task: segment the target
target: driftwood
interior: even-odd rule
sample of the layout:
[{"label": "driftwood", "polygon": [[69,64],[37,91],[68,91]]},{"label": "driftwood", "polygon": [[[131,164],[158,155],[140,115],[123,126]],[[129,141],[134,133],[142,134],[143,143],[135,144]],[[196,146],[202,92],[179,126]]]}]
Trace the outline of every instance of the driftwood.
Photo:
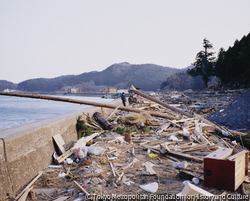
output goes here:
[{"label": "driftwood", "polygon": [[[0,95],[14,96],[21,97],[32,98],[39,99],[43,99],[57,101],[68,102],[72,103],[81,104],[92,105],[98,107],[112,108],[114,109],[118,106],[116,106],[112,104],[100,103],[88,101],[78,100],[65,98],[48,96],[37,95],[29,94],[14,93],[4,92],[0,92]],[[153,116],[165,118],[170,119],[178,119],[174,116],[169,114],[153,111],[143,111],[146,112]],[[120,106],[118,109],[120,110],[138,113],[141,113],[142,111],[140,109],[128,107]]]},{"label": "driftwood", "polygon": [[106,130],[112,130],[113,128],[113,127],[107,120],[102,117],[101,113],[97,112],[96,111],[93,115],[93,117],[95,120],[96,121]]}]

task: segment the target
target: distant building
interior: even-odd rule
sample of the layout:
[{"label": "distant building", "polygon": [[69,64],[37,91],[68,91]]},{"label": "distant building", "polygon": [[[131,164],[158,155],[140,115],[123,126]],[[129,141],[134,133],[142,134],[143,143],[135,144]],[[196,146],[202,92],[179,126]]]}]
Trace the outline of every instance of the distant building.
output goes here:
[{"label": "distant building", "polygon": [[103,92],[103,93],[107,93],[112,94],[113,93],[117,93],[117,88],[105,88]]},{"label": "distant building", "polygon": [[15,93],[13,92],[18,92],[18,90],[15,90],[5,89],[4,92],[10,92]]},{"label": "distant building", "polygon": [[67,89],[67,93],[81,93],[81,88],[72,88],[68,87]]},{"label": "distant building", "polygon": [[116,93],[120,93],[120,94],[124,92],[126,94],[130,93],[128,91],[128,89],[120,89],[116,91],[118,92]]}]

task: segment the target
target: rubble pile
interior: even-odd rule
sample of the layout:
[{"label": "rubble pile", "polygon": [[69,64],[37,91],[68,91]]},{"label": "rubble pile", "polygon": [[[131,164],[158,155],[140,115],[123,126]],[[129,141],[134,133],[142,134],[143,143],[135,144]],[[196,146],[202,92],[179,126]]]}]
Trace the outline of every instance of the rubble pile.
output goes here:
[{"label": "rubble pile", "polygon": [[229,103],[218,110],[214,113],[210,115],[206,118],[212,122],[216,122],[221,125],[224,126],[228,127],[229,129],[236,130],[244,132],[250,132],[250,90],[247,90],[247,91],[243,93]]},{"label": "rubble pile", "polygon": [[212,112],[214,112],[227,105],[237,97],[241,94],[244,93],[244,90],[229,90],[227,91],[209,91],[193,92],[188,91],[183,93],[177,92],[170,92],[162,97],[161,96],[161,100],[164,102],[165,101],[169,104],[173,105],[173,106],[181,108],[186,111],[189,111],[194,112],[198,114],[206,114]]},{"label": "rubble pile", "polygon": [[[55,140],[60,151],[53,153],[53,163],[48,166],[34,183],[27,200],[86,200],[90,198],[102,200],[115,198],[128,198],[118,196],[136,195],[142,198],[153,198],[157,195],[178,195],[189,194],[190,189],[203,195],[216,195],[220,196],[227,195],[236,196],[241,195],[250,196],[248,174],[248,152],[236,138],[245,134],[240,132],[236,133],[221,127],[215,127],[197,116],[190,118],[169,109],[139,96],[133,95],[130,107],[141,109],[142,113],[133,113],[125,111],[117,111],[106,117],[107,122],[112,125],[111,130],[102,130],[95,120],[91,116],[92,122],[85,123],[93,128],[93,134],[86,136],[71,144],[61,144],[62,140],[60,136]],[[246,165],[241,172],[240,177],[236,179],[238,183],[235,190],[222,189],[207,185],[204,180],[209,171],[204,171],[204,158],[212,155],[217,160],[235,160],[240,160]],[[210,107],[219,108],[227,103],[230,98],[212,97],[208,98],[202,95],[198,98],[188,96],[184,94],[176,95],[167,95],[158,94],[156,98],[189,112],[193,106],[199,106],[200,115],[202,106],[211,103]],[[174,120],[148,115],[150,110],[168,114],[174,116]],[[83,118],[88,115],[84,113]],[[217,157],[218,151],[221,155]]]}]

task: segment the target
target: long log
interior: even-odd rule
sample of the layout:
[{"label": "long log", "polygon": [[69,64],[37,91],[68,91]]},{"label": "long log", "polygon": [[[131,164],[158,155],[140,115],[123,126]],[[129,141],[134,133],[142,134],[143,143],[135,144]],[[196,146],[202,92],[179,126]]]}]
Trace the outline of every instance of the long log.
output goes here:
[{"label": "long log", "polygon": [[178,113],[186,116],[191,118],[194,116],[177,108],[171,106],[166,103],[162,102],[163,101],[157,100],[157,99],[147,95],[139,91],[132,85],[130,89],[130,91],[135,93],[145,98],[147,98],[147,99],[159,104],[169,109]]},{"label": "long log", "polygon": [[[4,92],[0,92],[0,96],[1,95],[13,96],[30,98],[41,99],[57,101],[68,102],[72,103],[81,104],[92,105],[98,107],[102,107],[116,109],[114,108],[118,107],[112,104],[100,103],[88,101],[78,100],[65,98],[49,96],[39,95],[28,94],[16,93]],[[146,112],[153,116],[165,118],[170,119],[178,119],[172,115],[171,115],[164,113],[153,111],[144,111],[142,112]],[[142,111],[140,109],[128,107],[120,106],[118,109],[120,110],[138,113],[141,113]]]},{"label": "long log", "polygon": [[106,130],[112,130],[113,128],[113,127],[107,120],[102,117],[101,113],[97,112],[96,111],[93,115],[93,118],[98,122],[99,122],[100,125]]}]

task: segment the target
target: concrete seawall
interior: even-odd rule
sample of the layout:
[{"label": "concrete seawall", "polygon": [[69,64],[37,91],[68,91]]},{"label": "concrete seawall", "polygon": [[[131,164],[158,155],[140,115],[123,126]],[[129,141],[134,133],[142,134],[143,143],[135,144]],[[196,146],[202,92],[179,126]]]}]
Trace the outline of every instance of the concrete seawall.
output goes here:
[{"label": "concrete seawall", "polygon": [[[7,193],[14,194],[16,193],[32,180],[37,174],[51,163],[52,155],[55,150],[52,137],[60,133],[66,144],[69,140],[77,141],[77,136],[76,125],[78,116],[82,115],[82,111],[91,115],[96,112],[101,112],[104,117],[114,110],[112,109],[96,107],[91,107],[86,109],[65,114],[21,126],[0,131],[0,200],[2,200],[6,197]],[[111,103],[114,105],[122,105],[121,100]]]}]

